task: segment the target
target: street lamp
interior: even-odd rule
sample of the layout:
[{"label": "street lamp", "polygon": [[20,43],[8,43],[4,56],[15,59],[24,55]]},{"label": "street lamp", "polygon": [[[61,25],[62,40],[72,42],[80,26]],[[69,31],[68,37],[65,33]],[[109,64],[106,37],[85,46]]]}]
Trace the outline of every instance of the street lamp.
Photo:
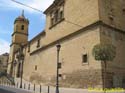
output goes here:
[{"label": "street lamp", "polygon": [[59,93],[59,54],[61,46],[62,45],[58,44],[56,45],[57,49],[57,69],[56,82],[56,93]]},{"label": "street lamp", "polygon": [[22,88],[22,83],[23,73],[23,69],[24,57],[23,50],[23,46],[21,45],[18,51],[17,56],[18,61],[21,63],[21,71],[20,72],[21,76],[20,80],[21,78],[20,83],[20,88]]}]

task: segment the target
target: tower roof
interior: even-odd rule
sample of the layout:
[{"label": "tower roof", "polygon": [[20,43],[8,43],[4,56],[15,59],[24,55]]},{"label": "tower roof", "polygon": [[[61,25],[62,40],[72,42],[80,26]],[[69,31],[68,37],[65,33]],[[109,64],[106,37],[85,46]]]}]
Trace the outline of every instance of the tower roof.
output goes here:
[{"label": "tower roof", "polygon": [[22,14],[15,19],[14,24],[18,21],[20,21],[27,22],[29,25],[29,20],[25,18],[24,14],[24,10],[22,10]]}]

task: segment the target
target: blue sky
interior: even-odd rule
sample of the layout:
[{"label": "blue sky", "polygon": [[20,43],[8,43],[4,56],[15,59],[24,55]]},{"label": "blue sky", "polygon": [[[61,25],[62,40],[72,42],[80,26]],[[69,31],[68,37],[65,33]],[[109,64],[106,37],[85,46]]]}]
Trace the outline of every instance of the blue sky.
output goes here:
[{"label": "blue sky", "polygon": [[[32,9],[26,7],[13,2],[10,0],[0,0],[0,54],[2,54],[6,52],[9,52],[9,46],[11,43],[11,35],[13,32],[13,25],[15,18],[19,16],[19,14],[20,16],[23,9],[24,11],[25,17],[29,19],[30,22],[29,27],[29,40],[32,39],[32,38],[43,30],[45,26],[45,15]],[[25,4],[29,5],[42,11],[43,11],[55,0],[15,0],[21,2]]]}]

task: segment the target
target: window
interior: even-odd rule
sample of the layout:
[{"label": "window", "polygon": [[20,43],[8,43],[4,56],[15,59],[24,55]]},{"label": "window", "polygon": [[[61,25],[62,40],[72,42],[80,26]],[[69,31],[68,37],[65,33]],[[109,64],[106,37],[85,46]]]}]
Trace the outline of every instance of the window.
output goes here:
[{"label": "window", "polygon": [[24,30],[24,25],[22,25],[21,28],[21,30]]},{"label": "window", "polygon": [[59,77],[62,77],[62,74],[59,74]]},{"label": "window", "polygon": [[59,11],[57,9],[54,15],[55,23],[58,21],[58,17],[59,17],[58,13]]},{"label": "window", "polygon": [[58,63],[58,69],[61,69],[62,68],[61,63]]},{"label": "window", "polygon": [[59,6],[53,9],[50,13],[50,28],[51,28],[62,21],[63,21],[64,17],[64,3],[60,4],[59,5]]},{"label": "window", "polygon": [[35,67],[35,70],[37,70],[37,64]]},{"label": "window", "polygon": [[82,55],[82,61],[83,63],[87,63],[88,61],[88,59],[87,54],[83,54],[85,55]]},{"label": "window", "polygon": [[40,39],[38,39],[37,42],[37,47],[36,45],[37,48],[40,47]]}]

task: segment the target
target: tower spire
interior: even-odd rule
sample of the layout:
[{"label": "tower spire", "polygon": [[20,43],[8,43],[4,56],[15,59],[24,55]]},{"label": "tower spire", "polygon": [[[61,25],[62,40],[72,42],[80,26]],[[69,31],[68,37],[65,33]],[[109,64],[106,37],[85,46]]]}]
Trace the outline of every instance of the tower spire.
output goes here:
[{"label": "tower spire", "polygon": [[24,18],[24,10],[22,10],[22,15]]}]

